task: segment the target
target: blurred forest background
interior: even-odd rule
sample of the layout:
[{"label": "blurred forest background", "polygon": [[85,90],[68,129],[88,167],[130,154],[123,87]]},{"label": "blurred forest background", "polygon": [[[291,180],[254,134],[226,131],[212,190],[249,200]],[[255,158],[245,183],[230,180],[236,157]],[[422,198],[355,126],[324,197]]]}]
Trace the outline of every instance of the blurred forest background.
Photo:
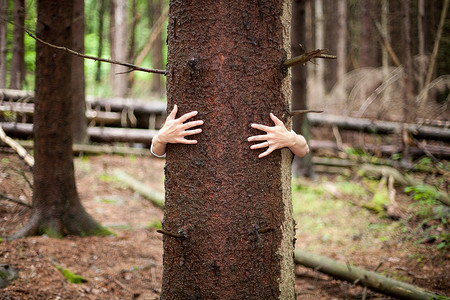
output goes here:
[{"label": "blurred forest background", "polygon": [[[294,164],[294,175],[304,175],[318,180],[292,180],[294,216],[300,226],[297,230],[297,247],[363,266],[371,270],[378,269],[377,263],[383,261],[386,275],[449,295],[448,267],[450,243],[449,222],[450,117],[449,112],[450,68],[450,18],[448,12],[449,0],[293,0],[292,57],[316,49],[327,49],[336,59],[320,59],[292,68],[292,108],[324,110],[323,114],[308,114],[308,118],[294,117],[294,129],[308,138],[312,154]],[[137,71],[84,58],[84,69],[75,84],[83,90],[75,97],[83,104],[88,138],[74,134],[77,177],[84,203],[105,226],[116,230],[127,243],[135,245],[131,231],[139,227],[127,219],[142,208],[130,212],[127,206],[146,204],[141,226],[154,214],[157,221],[145,227],[154,229],[162,215],[158,207],[149,205],[138,192],[133,193],[115,178],[111,169],[120,167],[149,187],[163,193],[163,162],[150,156],[148,146],[166,115],[165,75]],[[77,0],[73,20],[83,28],[74,34],[73,49],[87,55],[130,63],[144,68],[165,69],[167,50],[168,0]],[[33,105],[37,41],[23,30],[36,31],[36,0],[0,0],[0,124],[8,136],[18,139],[25,148],[31,149]],[[9,197],[31,202],[32,188],[25,176],[18,176],[15,169],[23,168],[30,178],[30,169],[3,147],[0,169],[2,187],[0,191]],[[345,298],[354,285],[343,286],[297,269],[299,289],[307,295],[310,286],[317,286],[324,299]],[[1,236],[7,236],[22,226],[25,220],[23,204],[8,203],[1,207]],[[138,270],[127,279],[115,271],[109,275],[127,286],[133,281],[137,289],[146,289],[148,284],[141,279],[150,277]],[[92,282],[92,290],[98,289],[107,297],[116,291],[105,276],[102,290]],[[147,233],[156,243],[153,256],[162,257],[160,241],[155,232]],[[81,148],[82,143],[93,145],[115,144],[125,148]],[[92,152],[106,154],[101,157],[82,156]],[[151,275],[155,286],[160,286],[160,277]],[[15,253],[15,244],[7,244],[10,253]],[[128,157],[106,155],[112,153],[127,153]],[[28,240],[23,240],[31,249],[42,245],[35,246]],[[55,296],[63,289],[56,289],[47,295]],[[352,291],[359,300],[363,291]],[[78,271],[90,273],[89,265]],[[106,240],[93,240],[103,247]],[[38,289],[30,280],[29,290]],[[67,252],[65,243],[59,253]],[[78,296],[80,291],[67,291]],[[122,261],[122,256],[110,260]],[[21,293],[18,288],[10,293]]]}]

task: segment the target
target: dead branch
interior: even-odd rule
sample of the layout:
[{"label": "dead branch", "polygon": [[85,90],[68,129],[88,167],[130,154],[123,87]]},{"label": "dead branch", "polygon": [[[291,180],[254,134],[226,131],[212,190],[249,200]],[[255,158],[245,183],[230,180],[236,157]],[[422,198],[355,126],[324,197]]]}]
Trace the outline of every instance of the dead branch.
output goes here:
[{"label": "dead branch", "polygon": [[114,175],[117,180],[133,190],[146,198],[156,206],[162,209],[164,208],[164,195],[158,192],[151,189],[148,186],[137,180],[125,172],[119,169],[114,170]]},{"label": "dead branch", "polygon": [[0,140],[1,140],[8,145],[14,150],[15,150],[18,155],[25,161],[28,166],[33,167],[34,165],[34,158],[30,155],[28,153],[23,147],[8,136],[6,134],[2,127],[0,125]]},{"label": "dead branch", "polygon": [[20,200],[9,196],[5,194],[1,193],[0,192],[0,197],[6,200],[13,202],[17,204],[19,204],[23,206],[25,206],[29,208],[33,208],[31,207],[33,206]]},{"label": "dead branch", "polygon": [[[436,60],[443,29],[448,9],[449,4],[449,0],[445,0],[443,9],[442,10],[441,16],[436,37],[432,54],[430,59],[430,63],[427,74],[425,85],[426,86],[431,82],[431,78],[432,76],[435,63]],[[424,107],[424,106],[427,101],[428,90],[427,89],[421,103],[420,108]]]},{"label": "dead branch", "polygon": [[332,59],[336,59],[337,57],[336,56],[327,54],[328,53],[328,49],[315,49],[317,50],[310,51],[303,54],[299,56],[291,58],[287,60],[282,64],[287,67],[291,67],[299,64],[303,64],[315,58]]},{"label": "dead branch", "polygon": [[343,280],[366,287],[374,291],[400,299],[440,299],[440,296],[432,292],[413,285],[392,279],[375,272],[366,270],[347,264],[336,261],[329,258],[314,254],[299,249],[295,249],[295,264],[299,264],[331,276],[340,280]]},{"label": "dead branch", "polygon": [[25,28],[24,27],[24,31],[31,37],[37,41],[43,44],[56,49],[61,50],[80,57],[97,61],[104,62],[112,64],[121,65],[130,68],[130,71],[140,71],[149,73],[153,73],[165,75],[167,71],[163,70],[143,68],[135,65],[114,60],[106,59],[101,58],[83,54],[75,51],[66,47],[54,45],[43,40],[35,36],[35,35]]}]

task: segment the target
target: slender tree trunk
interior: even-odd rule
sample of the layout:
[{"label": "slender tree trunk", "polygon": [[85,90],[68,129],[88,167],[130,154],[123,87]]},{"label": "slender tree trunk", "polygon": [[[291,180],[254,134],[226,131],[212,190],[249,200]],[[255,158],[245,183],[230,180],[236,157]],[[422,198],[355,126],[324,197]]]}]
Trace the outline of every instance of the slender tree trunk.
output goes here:
[{"label": "slender tree trunk", "polygon": [[[292,56],[297,56],[303,54],[303,51],[299,44],[303,44],[306,38],[305,9],[305,4],[306,0],[294,0],[292,6],[292,42],[291,44]],[[292,110],[296,110],[307,109],[306,92],[306,66],[298,66],[292,69],[292,99],[291,103]],[[297,177],[304,176],[311,177],[309,178],[315,177],[314,166],[312,162],[312,154],[310,153],[303,158],[295,157],[292,165],[293,175]],[[303,135],[309,140],[309,129],[308,118],[304,114],[293,117],[293,130]]]},{"label": "slender tree trunk", "polygon": [[[338,35],[338,18],[337,7],[340,1],[330,0],[324,0],[323,6],[324,12],[323,16],[324,20],[324,48],[329,50],[331,53],[336,54],[337,49]],[[335,84],[337,80],[337,60],[330,60],[326,61],[320,60],[316,63],[326,64],[326,68],[324,67],[324,84],[325,94],[329,93]]]},{"label": "slender tree trunk", "polygon": [[[338,84],[343,82],[345,76],[346,70],[347,48],[347,0],[340,0],[337,4],[337,37],[336,56],[337,56],[336,63],[337,65],[336,70],[336,81]],[[345,93],[343,84],[337,86],[337,91],[336,95],[337,99],[340,103],[344,103]]]},{"label": "slender tree trunk", "polygon": [[[72,119],[73,142],[79,144],[85,143],[88,141],[87,130],[86,109],[85,92],[85,82],[84,59],[76,56],[72,56],[72,112],[73,110]],[[73,22],[72,27],[73,41],[72,46],[74,50],[80,53],[84,53],[84,0],[74,0]]]},{"label": "slender tree trunk", "polygon": [[[152,66],[157,69],[163,69],[162,54],[162,45],[163,47],[162,38],[162,33],[159,33],[156,38],[154,42],[154,46],[152,48]],[[151,29],[160,16],[162,12],[162,0],[149,0],[150,24]],[[159,94],[162,92],[162,80],[161,76],[156,74],[152,74],[151,89],[152,92]]]},{"label": "slender tree trunk", "polygon": [[[110,40],[111,55],[112,59],[120,61],[127,61],[127,49],[125,45],[127,45],[127,34],[128,30],[127,21],[127,0],[111,0],[111,8],[112,12],[111,17],[111,26],[110,30],[113,37]],[[114,97],[125,97],[127,93],[127,67],[112,64],[110,71],[111,84]]]},{"label": "slender tree trunk", "polygon": [[[325,33],[324,28],[325,26],[324,21],[323,0],[315,0],[315,49],[324,49],[324,35]],[[316,97],[322,100],[325,95],[325,85],[324,81],[325,69],[324,61],[320,61],[315,65],[316,69],[315,79],[316,83],[315,87],[317,92]]]},{"label": "slender tree trunk", "polygon": [[249,126],[255,122],[269,125],[273,123],[269,117],[270,111],[287,122],[290,97],[290,72],[282,67],[283,61],[290,56],[290,1],[204,1],[193,2],[173,1],[170,5],[168,39],[168,63],[167,72],[168,110],[178,103],[180,115],[194,109],[199,112],[198,118],[205,120],[197,145],[169,144],[167,149],[166,178],[166,200],[164,222],[164,267],[161,299],[294,299],[293,248],[294,230],[291,205],[290,172],[292,154],[286,149],[276,151],[264,159],[257,159],[258,152],[251,150],[247,138],[258,133]]},{"label": "slender tree trunk", "polygon": [[[135,61],[136,51],[136,45],[135,41],[136,37],[136,30],[138,19],[137,9],[136,4],[136,0],[132,0],[132,9],[131,7],[132,12],[131,14],[132,18],[131,27],[129,33],[129,44],[127,57],[127,61],[133,62]],[[127,91],[131,91],[132,88],[134,83],[134,76],[128,76],[127,81]]]},{"label": "slender tree trunk", "polygon": [[23,27],[24,29],[25,9],[25,0],[14,0],[14,37],[12,51],[11,71],[10,86],[11,89],[22,89],[22,83],[25,78],[24,46],[24,34]]},{"label": "slender tree trunk", "polygon": [[0,88],[2,89],[6,88],[6,80],[7,60],[6,56],[7,52],[7,36],[8,4],[8,0],[0,0]]},{"label": "slender tree trunk", "polygon": [[[71,118],[72,119],[71,77],[72,56],[67,53],[47,46],[36,42],[36,79],[34,125],[34,152],[35,164],[33,170],[34,181],[33,190],[33,212],[29,223],[12,237],[18,237],[45,233],[50,236],[61,236],[65,234],[88,235],[102,232],[101,226],[93,220],[91,216],[87,214],[80,202],[76,188],[73,163]],[[36,36],[50,43],[72,48],[72,32],[73,0],[47,0],[37,2],[37,21]]]},{"label": "slender tree trunk", "polygon": [[[106,10],[106,6],[105,4],[106,0],[99,0],[100,6],[98,16],[99,23],[98,28],[98,50],[97,55],[98,57],[102,57],[103,49],[103,39],[104,15]],[[97,63],[96,79],[96,83],[101,81],[101,64],[102,64],[99,60]]]},{"label": "slender tree trunk", "polygon": [[374,0],[360,0],[361,10],[361,18],[360,22],[361,26],[360,40],[361,38],[360,53],[360,63],[361,67],[377,67],[376,54],[376,47],[374,31],[374,24],[372,18],[376,16],[375,9]]},{"label": "slender tree trunk", "polygon": [[[411,19],[410,14],[411,4],[410,0],[402,0],[402,42],[403,48],[402,57],[404,70],[403,75],[403,97],[404,101],[403,106],[404,123],[410,123],[414,122],[416,113],[416,107],[413,94],[413,70],[411,48]],[[402,137],[403,145],[402,162],[406,164],[410,163],[409,146],[410,141],[408,135],[404,132]]]}]

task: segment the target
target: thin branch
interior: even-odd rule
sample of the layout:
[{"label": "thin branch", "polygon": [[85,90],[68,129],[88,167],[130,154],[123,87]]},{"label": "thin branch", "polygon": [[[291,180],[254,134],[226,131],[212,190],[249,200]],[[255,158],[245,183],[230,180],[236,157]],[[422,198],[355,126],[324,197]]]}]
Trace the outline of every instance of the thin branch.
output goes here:
[{"label": "thin branch", "polygon": [[297,110],[291,111],[290,115],[291,117],[297,115],[305,113],[323,113],[323,110],[315,110],[308,109],[304,110]]},{"label": "thin branch", "polygon": [[1,193],[0,192],[0,197],[2,198],[18,204],[25,206],[29,208],[33,208],[31,207],[33,206],[20,200],[9,196],[5,194]]},{"label": "thin branch", "polygon": [[19,144],[11,138],[7,136],[2,127],[0,125],[0,140],[7,144],[9,146],[25,161],[28,166],[32,168],[34,165],[34,158]]},{"label": "thin branch", "polygon": [[165,70],[153,69],[144,68],[128,63],[107,59],[86,55],[75,51],[66,47],[53,45],[35,36],[35,35],[25,28],[23,28],[26,33],[31,37],[37,41],[41,43],[56,49],[64,51],[80,57],[97,61],[105,62],[107,63],[121,65],[127,67],[131,69],[131,71],[141,71],[149,73],[155,73],[165,75],[166,71]]},{"label": "thin branch", "polygon": [[[449,4],[449,0],[445,0],[443,9],[442,10],[440,21],[439,23],[433,50],[430,60],[430,64],[428,70],[425,83],[424,86],[426,86],[431,82],[431,78],[433,73],[434,67],[436,60],[443,29],[448,9]],[[428,95],[428,90],[426,90],[422,101],[423,101],[419,107],[423,108],[425,103],[426,103]]]},{"label": "thin branch", "polygon": [[327,54],[328,53],[328,49],[315,49],[317,50],[310,51],[303,54],[299,56],[291,58],[287,60],[282,64],[287,67],[291,67],[299,64],[303,64],[315,58],[332,59],[336,59],[337,57],[336,56]]}]

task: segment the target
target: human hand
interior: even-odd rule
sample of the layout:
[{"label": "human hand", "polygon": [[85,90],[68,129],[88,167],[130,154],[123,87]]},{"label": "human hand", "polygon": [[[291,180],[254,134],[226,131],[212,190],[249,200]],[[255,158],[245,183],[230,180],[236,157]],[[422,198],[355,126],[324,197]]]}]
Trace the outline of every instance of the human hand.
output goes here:
[{"label": "human hand", "polygon": [[178,111],[177,105],[175,104],[173,109],[167,117],[165,122],[162,128],[158,132],[156,136],[152,140],[152,151],[155,155],[160,156],[164,155],[166,151],[166,145],[169,143],[196,144],[198,140],[190,140],[186,139],[186,136],[194,135],[199,133],[203,130],[199,128],[189,130],[189,129],[204,124],[203,120],[189,121],[191,122],[184,123],[189,119],[197,115],[199,113],[197,111],[193,111],[185,114],[178,118],[175,118]]},{"label": "human hand", "polygon": [[176,115],[178,111],[177,105],[175,104],[173,109],[167,117],[165,122],[163,126],[159,131],[157,135],[158,137],[158,141],[165,144],[170,143],[195,144],[197,143],[197,140],[189,140],[184,137],[200,133],[203,130],[199,128],[196,129],[188,130],[189,129],[204,124],[203,120],[189,121],[191,122],[184,123],[189,119],[197,115],[198,111],[194,111],[187,113],[176,119]]},{"label": "human hand", "polygon": [[265,157],[277,149],[287,147],[296,155],[300,157],[306,155],[309,151],[307,143],[305,139],[302,135],[298,135],[288,130],[287,129],[282,121],[276,117],[273,113],[270,113],[270,117],[276,126],[271,127],[259,124],[251,124],[251,127],[266,132],[266,135],[258,135],[249,137],[248,140],[249,142],[254,141],[264,141],[260,143],[255,144],[250,147],[252,149],[268,148],[263,152],[258,155],[259,158]]},{"label": "human hand", "polygon": [[251,145],[250,149],[255,149],[268,148],[257,156],[260,158],[265,157],[271,153],[275,150],[285,147],[290,147],[294,145],[295,141],[295,134],[287,130],[283,122],[279,119],[272,113],[270,113],[270,117],[276,126],[271,127],[260,124],[251,124],[251,127],[266,132],[266,135],[258,135],[249,137],[248,140],[249,142],[256,141],[264,141],[257,144]]}]

